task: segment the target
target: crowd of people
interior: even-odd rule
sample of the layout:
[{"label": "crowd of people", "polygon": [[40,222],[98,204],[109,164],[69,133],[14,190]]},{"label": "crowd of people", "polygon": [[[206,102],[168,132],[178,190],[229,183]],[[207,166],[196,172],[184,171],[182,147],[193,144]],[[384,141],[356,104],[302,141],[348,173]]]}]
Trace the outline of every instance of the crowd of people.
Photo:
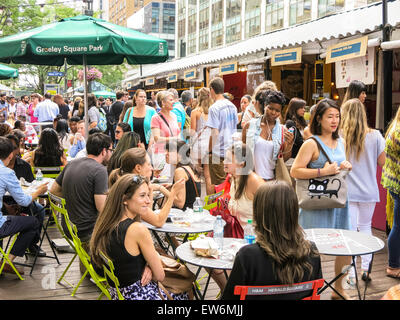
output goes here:
[{"label": "crowd of people", "polygon": [[[25,194],[17,181],[22,177],[29,182],[34,180],[31,167],[63,167],[49,191],[65,199],[70,220],[76,227],[83,246],[90,254],[94,264],[102,265],[101,253],[105,252],[113,261],[123,296],[127,299],[161,299],[157,285],[165,276],[156,246],[149,231],[140,221],[160,227],[164,224],[172,207],[184,210],[192,208],[196,198],[215,193],[216,187],[229,181],[228,207],[230,214],[236,217],[243,229],[252,218],[256,233],[256,243],[239,249],[229,279],[221,280],[216,272],[212,275],[222,290],[222,299],[239,299],[233,294],[235,285],[264,285],[287,284],[322,278],[321,261],[316,245],[305,239],[303,228],[332,228],[352,230],[371,234],[371,222],[376,203],[380,201],[376,174],[377,166],[383,167],[382,186],[387,189],[393,204],[393,225],[388,239],[389,259],[386,275],[400,279],[400,165],[400,108],[383,138],[380,131],[368,127],[365,108],[366,86],[358,80],[351,83],[341,105],[330,99],[322,99],[310,109],[311,119],[305,120],[306,101],[296,97],[288,101],[272,81],[266,81],[257,87],[253,95],[244,95],[240,101],[240,111],[232,102],[232,96],[225,92],[223,78],[216,77],[194,97],[191,91],[184,91],[181,95],[173,88],[148,95],[139,88],[131,98],[125,91],[116,91],[116,100],[97,98],[92,94],[88,95],[88,111],[86,116],[82,98],[68,100],[59,95],[42,95],[21,96],[19,103],[13,96],[0,95],[0,238],[20,232],[10,256],[11,261],[29,251],[47,255],[37,245],[45,208],[35,199],[48,190],[44,183],[31,195]],[[312,179],[336,174],[349,169],[347,202],[344,208],[309,210],[301,209],[292,183],[279,180],[277,171],[281,158],[289,166],[292,179]],[[367,272],[372,256],[362,256],[362,280],[373,281]],[[153,210],[153,191],[159,191],[164,197],[157,215]],[[334,269],[337,275],[350,261],[350,257],[336,257]],[[335,284],[336,292],[349,299],[341,277]],[[354,268],[346,279],[350,286],[355,284]],[[166,178],[166,184],[155,183],[153,178]],[[39,131],[38,122],[51,122]],[[188,294],[179,294],[174,299],[188,299]],[[85,116],[89,123],[88,137],[85,128]],[[3,272],[14,272],[7,263]],[[63,221],[63,227],[68,235],[68,228]],[[337,293],[333,292],[332,299],[338,299]]]}]

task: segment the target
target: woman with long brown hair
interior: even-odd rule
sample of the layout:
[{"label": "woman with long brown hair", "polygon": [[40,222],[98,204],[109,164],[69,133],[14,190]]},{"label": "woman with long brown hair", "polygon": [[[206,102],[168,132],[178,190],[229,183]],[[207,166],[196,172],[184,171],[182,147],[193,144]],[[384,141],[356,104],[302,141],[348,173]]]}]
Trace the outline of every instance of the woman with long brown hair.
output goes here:
[{"label": "woman with long brown hair", "polygon": [[[349,211],[351,219],[351,226],[352,230],[362,232],[371,235],[371,228],[372,218],[375,208],[377,202],[380,202],[379,190],[376,178],[377,168],[378,165],[382,167],[385,163],[385,140],[379,131],[368,127],[367,117],[363,103],[357,98],[346,101],[341,107],[341,125],[340,123],[341,134],[345,143],[346,158],[352,163],[353,169],[346,178],[348,190]],[[368,275],[369,266],[371,261],[371,255],[363,255],[361,258],[362,280],[367,281],[372,280]],[[354,268],[351,268],[348,283],[355,286],[355,277]]]},{"label": "woman with long brown hair", "polygon": [[253,160],[252,155],[248,147],[244,144],[240,142],[237,142],[228,149],[224,161],[224,171],[231,176],[230,198],[228,206],[231,214],[237,217],[243,229],[247,223],[248,219],[252,219],[253,215],[253,202],[254,196],[259,187],[265,183],[265,181],[253,171]]},{"label": "woman with long brown hair", "polygon": [[[150,160],[150,158],[144,148],[130,148],[123,153],[121,157],[121,164],[120,168],[115,169],[110,173],[108,183],[109,181],[109,188],[111,188],[119,178],[127,174],[136,174],[144,177],[150,180],[153,170]],[[164,202],[159,214],[155,214],[150,207],[146,215],[142,215],[143,220],[157,227],[162,227],[166,221],[174,200],[184,186],[184,180],[178,180],[172,187],[170,191],[160,184],[149,184],[151,191],[150,195],[152,204],[153,202],[153,192],[158,191],[162,193],[166,199]]]},{"label": "woman with long brown hair", "polygon": [[[234,286],[239,285],[256,286],[290,284],[318,279],[322,278],[322,273],[320,257],[316,246],[305,238],[304,232],[298,222],[299,214],[298,200],[294,188],[284,181],[273,181],[262,185],[255,194],[253,205],[253,218],[256,235],[256,243],[242,247],[236,255],[233,268],[222,296],[223,300],[239,299],[239,295],[234,295]],[[278,300],[301,299],[311,295],[311,291],[286,295],[252,296],[248,299],[265,299]]]},{"label": "woman with long brown hair", "polygon": [[[90,250],[93,262],[97,268],[104,263],[99,253],[104,253],[112,260],[115,267],[115,272],[120,284],[120,291],[126,300],[155,300],[168,299],[166,293],[157,285],[157,281],[162,281],[165,276],[160,257],[154,246],[150,232],[141,222],[141,216],[146,214],[151,204],[149,183],[147,179],[137,175],[127,174],[122,177],[113,185],[105,202],[104,209],[100,212],[94,228],[90,243]],[[188,299],[187,294],[178,294],[168,293],[178,300]],[[113,299],[118,299],[115,288],[110,286],[109,290]],[[146,268],[151,270],[150,276],[143,276]]]},{"label": "woman with long brown hair", "polygon": [[291,153],[291,158],[296,158],[298,151],[303,143],[303,134],[304,130],[307,126],[307,123],[304,117],[306,103],[303,99],[297,98],[292,98],[289,103],[286,111],[284,120],[288,128],[288,121],[293,121],[294,135],[294,141]]}]

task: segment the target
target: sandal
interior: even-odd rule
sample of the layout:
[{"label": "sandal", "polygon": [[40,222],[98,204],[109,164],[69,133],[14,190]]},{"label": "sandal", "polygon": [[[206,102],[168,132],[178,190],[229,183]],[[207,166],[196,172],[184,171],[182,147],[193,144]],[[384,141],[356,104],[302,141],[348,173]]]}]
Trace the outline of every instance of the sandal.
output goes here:
[{"label": "sandal", "polygon": [[400,279],[400,268],[394,268],[388,267],[386,270],[386,275],[389,277],[393,278]]}]

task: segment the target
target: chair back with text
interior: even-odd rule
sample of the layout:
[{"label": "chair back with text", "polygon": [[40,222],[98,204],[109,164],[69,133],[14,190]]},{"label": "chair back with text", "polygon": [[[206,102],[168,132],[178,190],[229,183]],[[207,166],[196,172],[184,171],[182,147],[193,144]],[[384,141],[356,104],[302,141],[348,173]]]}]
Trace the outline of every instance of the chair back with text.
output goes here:
[{"label": "chair back with text", "polygon": [[64,167],[65,166],[46,167],[36,167],[32,166],[32,172],[34,176],[35,180],[36,178],[36,173],[38,172],[39,168],[43,174],[43,177],[46,178],[52,178],[54,179],[63,171]]},{"label": "chair back with text", "polygon": [[318,289],[322,287],[324,283],[324,279],[311,280],[313,281],[297,283],[289,285],[281,285],[259,286],[243,286],[239,285],[235,286],[234,291],[234,295],[240,295],[240,300],[245,300],[246,296],[254,296],[285,295],[290,295],[288,294],[310,291],[312,290],[312,295],[302,299],[303,300],[320,300],[320,296],[318,294]]}]

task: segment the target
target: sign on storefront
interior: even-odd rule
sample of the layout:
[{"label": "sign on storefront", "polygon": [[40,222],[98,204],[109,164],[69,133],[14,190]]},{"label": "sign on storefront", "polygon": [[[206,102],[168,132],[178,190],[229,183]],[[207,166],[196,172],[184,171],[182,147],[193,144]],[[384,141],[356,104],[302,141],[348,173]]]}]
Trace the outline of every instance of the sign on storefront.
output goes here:
[{"label": "sign on storefront", "polygon": [[172,73],[174,74],[169,74],[167,78],[168,83],[175,82],[177,82],[178,78],[178,73]]},{"label": "sign on storefront", "polygon": [[247,66],[247,94],[252,95],[257,87],[259,85],[265,81],[264,66],[266,65],[262,63],[260,64],[251,64]]},{"label": "sign on storefront", "polygon": [[326,63],[330,63],[339,61],[344,60],[348,60],[354,58],[365,56],[366,54],[368,42],[368,36],[363,37],[352,40],[344,42],[331,46],[327,50]]},{"label": "sign on storefront", "polygon": [[228,62],[230,63],[225,63],[220,65],[219,70],[219,74],[220,76],[235,73],[237,73],[237,62]]},{"label": "sign on storefront", "polygon": [[190,69],[192,70],[185,71],[184,74],[184,80],[187,81],[191,80],[196,78],[197,74],[196,69]]},{"label": "sign on storefront", "polygon": [[145,81],[145,85],[147,86],[154,85],[155,83],[155,78],[153,77],[149,78],[148,77]]},{"label": "sign on storefront", "polygon": [[301,46],[297,48],[293,48],[284,50],[276,51],[271,53],[271,66],[277,66],[284,65],[301,63],[302,50]]}]

